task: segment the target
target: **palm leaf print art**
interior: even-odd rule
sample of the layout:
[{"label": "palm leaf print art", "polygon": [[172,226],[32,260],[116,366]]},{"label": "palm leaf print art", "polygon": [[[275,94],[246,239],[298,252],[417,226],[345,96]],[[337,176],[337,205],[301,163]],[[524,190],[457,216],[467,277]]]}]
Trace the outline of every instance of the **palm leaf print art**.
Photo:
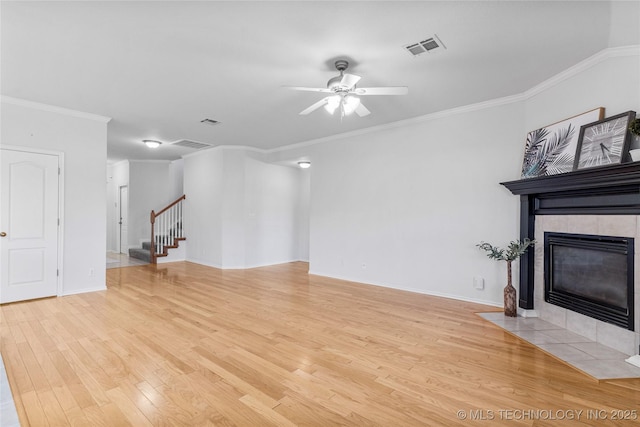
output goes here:
[{"label": "palm leaf print art", "polygon": [[530,132],[527,135],[521,173],[521,179],[549,176],[574,171],[574,164],[581,125],[582,126],[600,121],[604,118],[604,107],[599,107],[594,109],[551,124]]},{"label": "palm leaf print art", "polygon": [[575,128],[570,123],[566,128],[562,128],[550,135],[547,129],[543,128],[529,133],[525,148],[526,152],[523,164],[522,175],[523,178],[557,174],[571,171],[573,166],[573,158],[572,153],[565,152],[571,141],[575,132]]},{"label": "palm leaf print art", "polygon": [[545,143],[548,132],[546,128],[542,128],[528,133],[525,148],[525,155],[522,170],[522,177],[526,178],[539,176],[544,174],[543,171],[545,167],[544,158],[540,156],[542,149],[542,147]]},{"label": "palm leaf print art", "polygon": [[575,127],[570,124],[566,129],[560,129],[549,139],[549,146],[555,146],[547,158],[546,169],[546,174],[550,175],[568,172],[572,171],[573,167],[574,153],[570,153],[565,151],[574,135],[575,131]]}]

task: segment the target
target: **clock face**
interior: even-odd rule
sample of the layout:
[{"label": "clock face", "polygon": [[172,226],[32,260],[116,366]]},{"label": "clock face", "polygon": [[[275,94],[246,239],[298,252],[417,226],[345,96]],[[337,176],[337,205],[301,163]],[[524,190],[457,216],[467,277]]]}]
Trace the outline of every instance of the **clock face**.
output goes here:
[{"label": "clock face", "polygon": [[577,169],[593,167],[612,164],[618,164],[622,162],[623,153],[627,132],[627,126],[629,122],[629,117],[625,114],[625,116],[595,124],[586,126],[583,130],[582,144],[581,144],[577,160]]}]

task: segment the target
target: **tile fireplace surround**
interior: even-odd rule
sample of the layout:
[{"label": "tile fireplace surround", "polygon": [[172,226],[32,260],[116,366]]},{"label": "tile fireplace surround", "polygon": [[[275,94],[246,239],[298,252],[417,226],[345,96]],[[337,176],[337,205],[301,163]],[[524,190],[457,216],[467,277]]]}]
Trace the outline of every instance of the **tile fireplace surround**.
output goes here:
[{"label": "tile fireplace surround", "polygon": [[[539,318],[553,324],[561,326],[570,331],[586,337],[598,343],[615,349],[629,355],[637,355],[640,342],[640,277],[640,233],[638,216],[632,215],[541,215],[536,218],[535,237],[539,244],[535,246],[534,277],[534,306]],[[569,233],[627,237],[635,238],[634,285],[634,332],[575,312],[546,302],[544,298],[544,232],[562,232]]]}]

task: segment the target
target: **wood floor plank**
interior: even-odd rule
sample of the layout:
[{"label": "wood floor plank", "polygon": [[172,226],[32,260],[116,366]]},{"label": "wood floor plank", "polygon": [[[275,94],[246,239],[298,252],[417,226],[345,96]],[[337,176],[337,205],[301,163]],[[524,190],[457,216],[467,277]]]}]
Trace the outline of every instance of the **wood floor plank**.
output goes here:
[{"label": "wood floor plank", "polygon": [[[187,425],[193,422],[192,412],[195,410],[190,404],[186,404],[186,408],[181,400],[176,403],[169,394],[162,393],[165,385],[154,387],[144,381],[143,383],[136,384],[136,388],[142,393],[147,400],[153,404],[157,411],[157,415],[160,421],[154,424],[154,415],[148,415],[147,418],[155,425]],[[195,379],[200,381],[200,376]],[[194,389],[197,387],[194,381]],[[202,396],[205,400],[207,396]]]},{"label": "wood floor plank", "polygon": [[17,343],[20,356],[25,367],[28,372],[35,391],[38,392],[50,389],[50,385],[45,374],[37,360],[28,342]]},{"label": "wood floor plank", "polygon": [[[586,412],[625,410],[640,414],[640,379],[596,381],[477,316],[476,312],[497,310],[491,307],[306,274],[309,265],[299,262],[248,270],[225,271],[186,262],[108,269],[106,291],[0,305],[0,347],[21,423],[26,426],[66,425],[89,426],[390,426],[540,426],[635,425],[640,420],[588,420]],[[499,419],[499,410],[527,410],[584,411],[582,418],[558,421],[539,419]],[[491,422],[476,417],[494,410]],[[477,418],[462,420],[459,411]]]},{"label": "wood floor plank", "polygon": [[73,358],[71,350],[63,352],[53,352],[49,354],[54,365],[61,376],[64,380],[67,387],[76,402],[80,408],[85,408],[96,404],[96,400],[100,400],[103,395],[102,389],[96,387],[92,392],[84,383],[91,383],[93,378],[83,366],[77,364]]},{"label": "wood floor plank", "polygon": [[44,392],[38,393],[38,397],[42,405],[43,410],[50,425],[53,426],[62,426],[70,424],[68,419],[55,394],[54,390],[48,390]]},{"label": "wood floor plank", "polygon": [[126,408],[120,408],[115,402],[111,402],[107,404],[100,407],[101,415],[97,415],[96,420],[97,422],[99,419],[100,425],[111,426],[117,426],[128,427],[126,426],[137,427],[129,421],[123,412],[126,411]]},{"label": "wood floor plank", "polygon": [[[28,423],[34,426],[49,426],[49,423],[47,419],[46,415],[36,392],[34,391],[29,391],[29,392],[21,394],[21,400],[27,413],[27,418],[24,422]],[[20,422],[22,423],[24,421],[21,418]]]},{"label": "wood floor plank", "polygon": [[[12,341],[9,337],[4,337],[0,344],[0,350],[5,366],[12,391],[15,394],[21,395],[34,390],[33,384],[19,352],[17,343]],[[9,365],[17,369],[8,370]]]},{"label": "wood floor plank", "polygon": [[[142,411],[141,408],[148,409],[150,408],[145,406],[147,399],[142,396],[135,398],[136,403],[131,399],[127,393],[123,391],[121,387],[117,387],[106,392],[111,401],[116,405],[132,425],[139,427],[151,426],[153,425],[150,421],[151,418],[146,417],[145,412],[149,415],[149,411]],[[157,418],[155,421],[158,422]]]}]

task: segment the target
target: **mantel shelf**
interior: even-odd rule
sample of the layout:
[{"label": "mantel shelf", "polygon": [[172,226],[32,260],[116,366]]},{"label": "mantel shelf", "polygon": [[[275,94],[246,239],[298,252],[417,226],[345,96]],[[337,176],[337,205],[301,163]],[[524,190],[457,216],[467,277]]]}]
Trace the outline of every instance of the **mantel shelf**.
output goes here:
[{"label": "mantel shelf", "polygon": [[516,195],[524,195],[552,193],[579,190],[598,189],[636,185],[640,185],[640,162],[634,162],[617,165],[586,169],[562,174],[510,181],[500,183]]}]

